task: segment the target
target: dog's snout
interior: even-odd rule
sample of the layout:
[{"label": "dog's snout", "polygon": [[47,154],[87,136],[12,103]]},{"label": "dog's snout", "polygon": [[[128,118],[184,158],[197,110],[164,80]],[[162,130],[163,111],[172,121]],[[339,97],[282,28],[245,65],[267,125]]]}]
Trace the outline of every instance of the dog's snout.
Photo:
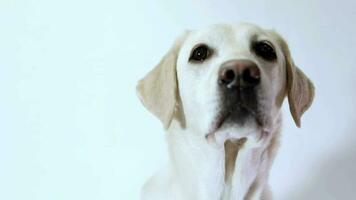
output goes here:
[{"label": "dog's snout", "polygon": [[227,89],[240,88],[249,87],[253,87],[257,86],[260,82],[260,71],[255,63],[249,60],[231,60],[222,64],[222,65],[219,72],[219,84],[227,88]]}]

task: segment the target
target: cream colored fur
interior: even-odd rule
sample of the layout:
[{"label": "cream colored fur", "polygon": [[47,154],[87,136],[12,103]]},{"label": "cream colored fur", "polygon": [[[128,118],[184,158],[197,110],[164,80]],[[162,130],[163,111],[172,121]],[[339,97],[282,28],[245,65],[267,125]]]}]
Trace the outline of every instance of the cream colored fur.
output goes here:
[{"label": "cream colored fur", "polygon": [[[314,87],[308,78],[295,66],[286,43],[279,35],[272,31],[263,29],[251,24],[228,25],[221,24],[211,26],[205,29],[186,32],[179,37],[160,63],[139,82],[137,88],[138,95],[146,108],[161,120],[167,133],[166,136],[170,158],[167,166],[152,177],[144,186],[142,192],[142,199],[147,200],[265,200],[273,199],[268,184],[268,173],[277,150],[282,117],[280,109],[284,98],[288,97],[291,113],[297,126],[300,126],[301,115],[308,109],[312,102],[314,94]],[[236,124],[224,125],[210,137],[206,137],[218,113],[220,103],[218,87],[216,83],[218,71],[222,63],[231,59],[248,59],[256,63],[261,71],[262,77],[261,84],[262,90],[258,97],[260,101],[259,107],[267,117],[266,126],[262,129],[257,127],[252,121],[242,126]],[[250,43],[252,39],[267,40],[273,44],[278,58],[276,62],[265,62],[251,52]],[[213,56],[207,61],[200,64],[193,64],[188,62],[189,55],[193,47],[200,43],[204,43],[215,48]]]}]

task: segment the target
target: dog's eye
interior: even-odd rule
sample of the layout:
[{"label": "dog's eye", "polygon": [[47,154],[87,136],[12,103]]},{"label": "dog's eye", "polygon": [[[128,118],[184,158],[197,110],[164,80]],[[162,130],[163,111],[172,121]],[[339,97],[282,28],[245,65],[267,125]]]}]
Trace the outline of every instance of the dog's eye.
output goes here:
[{"label": "dog's eye", "polygon": [[273,47],[268,43],[270,42],[265,41],[262,41],[254,43],[253,48],[253,49],[257,55],[261,57],[266,60],[271,61],[272,61],[276,60],[277,56],[275,51]]},{"label": "dog's eye", "polygon": [[191,53],[189,60],[190,61],[202,62],[208,58],[211,54],[211,51],[207,45],[203,44],[201,44],[194,48],[192,52]]}]

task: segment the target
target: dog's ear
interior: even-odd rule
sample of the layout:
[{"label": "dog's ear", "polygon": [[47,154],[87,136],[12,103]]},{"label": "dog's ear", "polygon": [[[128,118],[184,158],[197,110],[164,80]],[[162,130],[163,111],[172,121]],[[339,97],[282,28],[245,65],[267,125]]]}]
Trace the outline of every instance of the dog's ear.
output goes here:
[{"label": "dog's ear", "polygon": [[189,32],[185,32],[175,40],[174,44],[166,54],[161,60],[157,66],[138,82],[136,89],[138,95],[141,101],[146,108],[157,117],[158,117],[163,124],[165,129],[168,128],[172,120],[175,111],[178,98],[178,86],[176,70],[176,64],[178,55],[181,45]]},{"label": "dog's ear", "polygon": [[279,42],[282,48],[285,58],[287,81],[287,92],[289,105],[291,114],[297,127],[301,127],[301,117],[306,110],[310,107],[313,101],[314,97],[314,85],[310,80],[294,63],[288,46],[285,40],[277,34]]}]

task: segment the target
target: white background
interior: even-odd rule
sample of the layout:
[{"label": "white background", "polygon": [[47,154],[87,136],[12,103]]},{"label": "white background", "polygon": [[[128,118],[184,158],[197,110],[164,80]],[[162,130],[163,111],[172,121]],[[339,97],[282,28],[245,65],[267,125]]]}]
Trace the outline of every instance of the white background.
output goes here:
[{"label": "white background", "polygon": [[356,31],[355,27],[356,13],[356,1],[312,1],[308,0],[288,1],[279,0],[263,1],[188,0],[180,1],[128,1],[106,0],[97,1],[71,0],[54,1],[42,0],[25,1],[15,0],[0,0],[0,199],[7,200],[115,200],[138,200],[140,188],[146,179],[167,160],[163,131],[160,122],[146,111],[137,98],[135,92],[136,81],[152,68],[170,46],[177,35],[186,29],[194,29],[220,22],[231,22],[248,21],[279,31],[289,42],[295,62],[314,82],[317,90],[315,102],[303,118],[301,130],[296,128],[289,114],[286,102],[283,107],[285,119],[282,143],[271,173],[270,182],[277,200],[309,200],[354,199],[356,194],[356,121],[355,117],[356,85]]}]

